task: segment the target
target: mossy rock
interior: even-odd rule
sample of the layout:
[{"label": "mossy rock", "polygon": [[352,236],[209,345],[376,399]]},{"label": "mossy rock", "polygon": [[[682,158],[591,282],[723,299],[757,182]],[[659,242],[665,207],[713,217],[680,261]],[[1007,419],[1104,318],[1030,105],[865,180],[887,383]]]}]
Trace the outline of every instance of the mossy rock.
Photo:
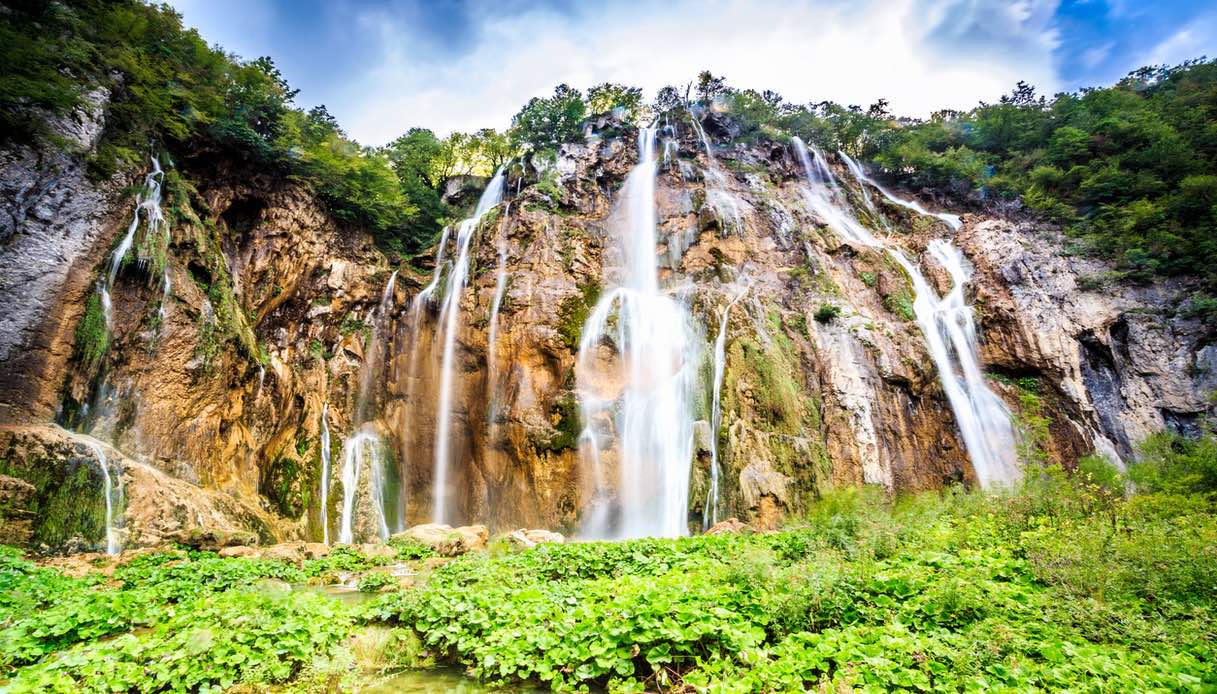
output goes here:
[{"label": "mossy rock", "polygon": [[[0,462],[0,474],[23,481],[35,489],[22,510],[30,519],[29,547],[44,546],[53,551],[64,549],[70,544],[82,540],[89,546],[105,547],[105,517],[104,480],[97,462],[90,456],[78,454],[73,446],[38,445],[28,442],[21,444],[12,438]],[[113,510],[116,517],[121,517],[122,507]]]}]

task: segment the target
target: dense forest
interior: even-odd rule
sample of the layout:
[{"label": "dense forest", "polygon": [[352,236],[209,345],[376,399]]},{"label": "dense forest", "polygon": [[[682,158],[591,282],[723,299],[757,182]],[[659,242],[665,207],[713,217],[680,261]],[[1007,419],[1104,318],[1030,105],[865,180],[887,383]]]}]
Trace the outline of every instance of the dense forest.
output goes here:
[{"label": "dense forest", "polygon": [[741,142],[764,137],[783,142],[793,136],[870,161],[897,183],[952,194],[959,204],[1014,214],[1033,214],[1063,226],[1076,241],[1076,251],[1113,258],[1117,271],[1095,281],[1146,282],[1159,275],[1191,275],[1203,281],[1188,310],[1211,316],[1217,311],[1217,273],[1210,261],[1217,253],[1217,61],[1199,59],[1173,67],[1151,66],[1135,71],[1113,86],[1045,97],[1023,82],[994,104],[983,103],[969,111],[937,111],[927,120],[896,117],[883,99],[865,108],[829,102],[793,105],[774,92],[731,87],[724,79],[703,72],[693,84],[662,89],[649,104],[639,88],[607,83],[582,91],[562,84],[549,97],[532,99],[519,110],[506,133],[490,128],[440,137],[428,129],[413,128],[386,146],[366,147],[350,139],[323,105],[304,110],[293,105],[296,94],[269,57],[245,60],[210,46],[169,8],[128,0],[120,2],[17,3],[0,28],[0,128],[8,139],[29,138],[46,126],[41,111],[63,114],[80,107],[92,89],[109,90],[105,138],[92,163],[98,177],[140,163],[150,149],[178,157],[216,152],[311,184],[340,219],[369,228],[388,250],[414,252],[429,244],[454,213],[440,201],[442,181],[455,174],[488,174],[513,156],[544,156],[562,143],[583,141],[582,123],[591,115],[614,111],[637,123],[688,118],[690,110],[712,108],[731,120]]}]

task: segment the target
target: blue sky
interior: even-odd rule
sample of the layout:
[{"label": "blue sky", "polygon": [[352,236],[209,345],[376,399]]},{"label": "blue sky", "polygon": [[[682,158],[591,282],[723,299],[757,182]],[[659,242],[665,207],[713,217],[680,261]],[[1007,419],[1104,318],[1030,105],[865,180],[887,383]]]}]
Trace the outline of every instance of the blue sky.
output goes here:
[{"label": "blue sky", "polygon": [[651,96],[661,85],[687,83],[703,68],[725,76],[735,86],[777,90],[792,101],[831,100],[864,105],[887,97],[896,113],[922,116],[939,107],[965,108],[995,99],[1023,78],[1046,92],[1110,83],[1141,64],[1170,64],[1201,55],[1217,56],[1217,4],[1186,0],[1020,0],[1012,3],[989,0],[808,0],[781,2],[750,0],[668,0],[573,2],[550,0],[170,0],[186,20],[209,41],[245,58],[271,55],[299,92],[299,105],[325,104],[356,139],[378,145],[417,125],[444,132],[506,126],[520,105],[563,81],[582,88],[608,80],[642,86]]}]

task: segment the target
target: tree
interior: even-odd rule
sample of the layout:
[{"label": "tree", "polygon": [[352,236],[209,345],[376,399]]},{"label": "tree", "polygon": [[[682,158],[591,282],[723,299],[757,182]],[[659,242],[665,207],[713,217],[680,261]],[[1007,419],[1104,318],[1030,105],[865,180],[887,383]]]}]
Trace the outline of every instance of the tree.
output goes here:
[{"label": "tree", "polygon": [[563,83],[555,88],[553,96],[548,98],[533,97],[514,117],[510,135],[512,142],[518,146],[530,145],[538,149],[554,148],[563,143],[582,140],[581,124],[586,114],[586,105],[579,91]]},{"label": "tree", "polygon": [[665,113],[685,106],[686,101],[679,92],[677,88],[669,85],[662,88],[658,91],[654,106],[655,113]]},{"label": "tree", "polygon": [[499,169],[512,157],[514,149],[507,134],[499,132],[492,128],[485,128],[478,131],[472,136],[471,147],[475,153],[477,163],[475,168],[480,169],[480,173],[488,175]]},{"label": "tree", "polygon": [[596,115],[609,112],[619,108],[623,110],[623,118],[628,121],[637,122],[643,114],[642,89],[613,83],[605,83],[593,87],[588,90],[587,104],[589,113]]},{"label": "tree", "polygon": [[713,76],[711,72],[707,71],[702,71],[698,76],[696,90],[699,100],[704,103],[708,103],[725,93],[728,89],[726,85],[725,78]]}]

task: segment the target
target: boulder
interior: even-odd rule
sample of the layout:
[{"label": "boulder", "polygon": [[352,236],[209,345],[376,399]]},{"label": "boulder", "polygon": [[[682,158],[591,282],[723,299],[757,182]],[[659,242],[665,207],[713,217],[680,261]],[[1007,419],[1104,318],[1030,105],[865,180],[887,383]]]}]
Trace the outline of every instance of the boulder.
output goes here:
[{"label": "boulder", "polygon": [[510,533],[506,536],[507,540],[513,545],[522,548],[529,549],[543,543],[563,544],[566,540],[562,534],[545,530],[537,529],[519,529]]},{"label": "boulder", "polygon": [[307,559],[306,544],[299,542],[289,542],[285,543],[280,543],[266,547],[262,550],[261,555],[264,558],[289,563],[300,566],[306,557]]},{"label": "boulder", "polygon": [[464,526],[456,528],[443,524],[422,524],[411,528],[394,536],[415,541],[430,547],[443,556],[455,556],[485,548],[489,535],[488,527],[481,525]]},{"label": "boulder", "polygon": [[732,534],[737,534],[749,530],[748,526],[737,518],[733,517],[716,523],[703,534],[709,535]]},{"label": "boulder", "polygon": [[216,551],[231,547],[255,545],[258,539],[256,533],[240,530],[227,530],[212,528],[194,527],[168,538],[173,541],[191,548],[209,551]]},{"label": "boulder", "polygon": [[234,557],[243,557],[252,558],[257,557],[261,554],[257,548],[245,545],[238,545],[236,546],[230,546],[222,548],[218,553],[219,556],[227,558]]},{"label": "boulder", "polygon": [[397,554],[395,549],[388,545],[381,543],[365,543],[361,544],[353,545],[354,549],[364,556],[372,558],[396,558]]}]

